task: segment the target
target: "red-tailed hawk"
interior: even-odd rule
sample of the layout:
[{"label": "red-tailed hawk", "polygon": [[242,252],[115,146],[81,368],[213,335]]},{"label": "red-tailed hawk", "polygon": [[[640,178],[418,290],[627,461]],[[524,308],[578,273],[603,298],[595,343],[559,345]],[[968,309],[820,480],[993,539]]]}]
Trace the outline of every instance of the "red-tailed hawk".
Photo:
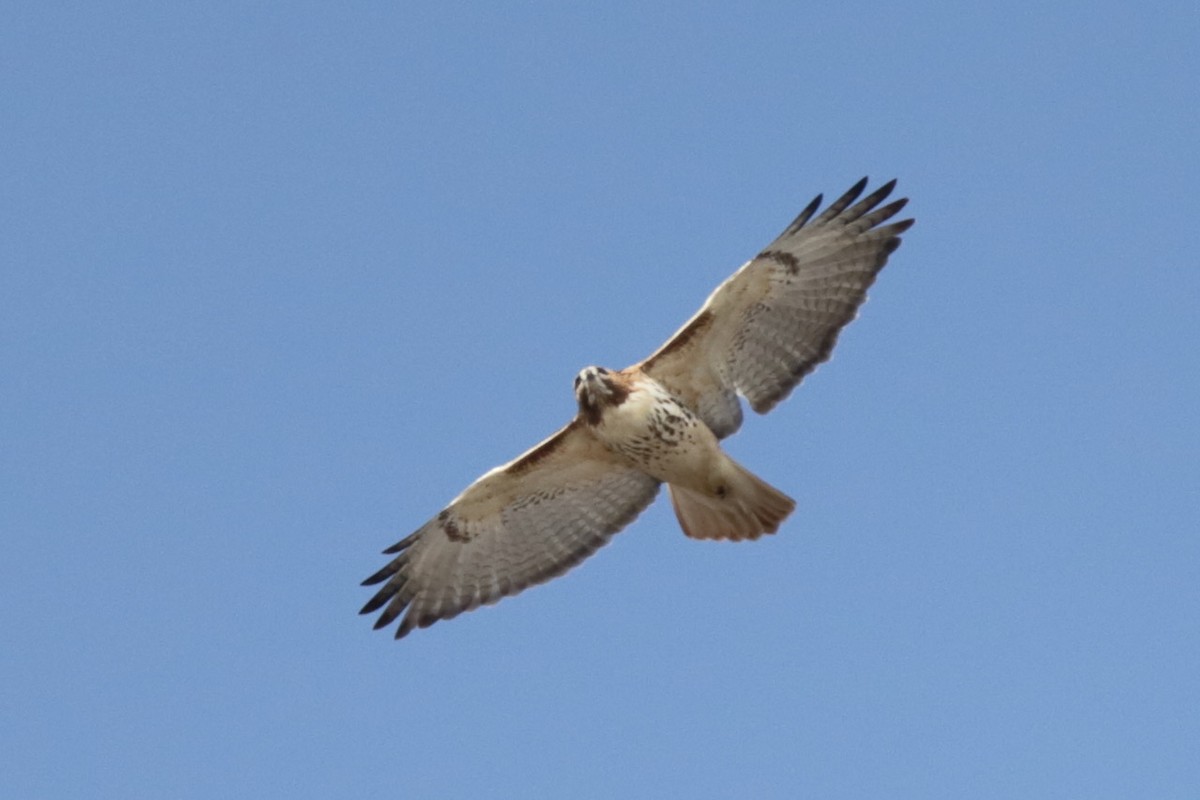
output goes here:
[{"label": "red-tailed hawk", "polygon": [[374,627],[383,628],[402,616],[395,638],[560,575],[596,551],[651,503],[665,482],[683,533],[695,539],[745,540],[774,532],[796,505],[791,498],[759,479],[723,452],[718,441],[734,433],[743,421],[739,393],[757,413],[767,413],[819,364],[829,358],[840,330],[854,317],[868,289],[914,219],[889,222],[906,204],[906,198],[881,205],[895,187],[893,180],[859,201],[868,180],[864,178],[816,217],[820,195],[772,243],[717,288],[696,315],[648,359],[618,372],[589,366],[574,379],[578,413],[566,426],[518,458],[483,475],[420,529],[383,552],[396,556],[363,585],[384,584],[360,613],[383,610]]}]

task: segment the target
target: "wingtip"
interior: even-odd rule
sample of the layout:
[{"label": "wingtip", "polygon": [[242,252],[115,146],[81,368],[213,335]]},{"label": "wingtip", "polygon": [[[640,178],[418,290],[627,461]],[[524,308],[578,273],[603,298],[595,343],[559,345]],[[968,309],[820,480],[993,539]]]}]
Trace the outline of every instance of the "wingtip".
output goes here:
[{"label": "wingtip", "polygon": [[368,577],[361,582],[360,586],[366,587],[373,586],[381,582],[393,574],[396,570],[393,564],[388,564],[387,566]]},{"label": "wingtip", "polygon": [[823,194],[818,194],[797,216],[788,226],[780,236],[785,236],[793,234],[803,228],[814,215],[820,207],[823,201]]},{"label": "wingtip", "polygon": [[837,217],[859,198],[868,183],[869,177],[865,176],[827,207],[817,219],[817,223],[824,223]]},{"label": "wingtip", "polygon": [[376,602],[376,598],[373,598],[365,604],[358,612],[359,615],[367,615],[378,609],[380,604]]},{"label": "wingtip", "polygon": [[384,587],[368,600],[359,612],[359,614],[363,615],[372,613],[380,608],[390,599],[394,592],[389,591],[388,587]]},{"label": "wingtip", "polygon": [[824,199],[823,193],[818,193],[808,205],[804,209],[799,216],[805,221],[813,215],[820,207]]}]

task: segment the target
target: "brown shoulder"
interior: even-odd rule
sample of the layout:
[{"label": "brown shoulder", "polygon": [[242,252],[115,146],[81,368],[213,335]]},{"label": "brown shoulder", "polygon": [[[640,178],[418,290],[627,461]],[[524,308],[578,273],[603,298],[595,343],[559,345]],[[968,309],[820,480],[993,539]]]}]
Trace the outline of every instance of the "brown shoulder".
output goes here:
[{"label": "brown shoulder", "polygon": [[507,465],[506,471],[513,475],[519,475],[529,471],[564,450],[569,443],[572,436],[582,424],[580,418],[576,417],[564,427],[539,444],[529,450]]},{"label": "brown shoulder", "polygon": [[714,319],[714,314],[710,308],[706,307],[699,312],[660,348],[638,366],[644,370],[652,370],[657,362],[683,349],[693,340],[712,326]]}]

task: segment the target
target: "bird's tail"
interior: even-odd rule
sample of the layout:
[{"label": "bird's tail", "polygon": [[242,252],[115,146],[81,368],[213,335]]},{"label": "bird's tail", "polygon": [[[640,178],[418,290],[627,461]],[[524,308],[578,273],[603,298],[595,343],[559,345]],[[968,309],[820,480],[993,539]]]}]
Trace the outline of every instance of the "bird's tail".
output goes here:
[{"label": "bird's tail", "polygon": [[669,488],[673,506],[682,529],[687,536],[698,539],[724,539],[733,540],[756,539],[767,533],[774,533],[780,524],[795,508],[794,500],[768,484],[731,459],[727,459],[726,479],[715,493],[707,493],[671,484]]}]

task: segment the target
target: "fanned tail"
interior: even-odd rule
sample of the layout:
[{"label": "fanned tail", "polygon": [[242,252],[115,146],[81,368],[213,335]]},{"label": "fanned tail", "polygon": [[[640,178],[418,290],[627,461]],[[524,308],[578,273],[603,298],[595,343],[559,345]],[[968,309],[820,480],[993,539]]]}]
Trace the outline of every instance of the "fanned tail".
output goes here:
[{"label": "fanned tail", "polygon": [[764,534],[774,533],[780,524],[795,509],[795,501],[729,458],[730,469],[724,492],[713,495],[674,485],[669,486],[673,506],[682,529],[687,536],[698,539],[724,539],[736,541],[758,538]]}]

